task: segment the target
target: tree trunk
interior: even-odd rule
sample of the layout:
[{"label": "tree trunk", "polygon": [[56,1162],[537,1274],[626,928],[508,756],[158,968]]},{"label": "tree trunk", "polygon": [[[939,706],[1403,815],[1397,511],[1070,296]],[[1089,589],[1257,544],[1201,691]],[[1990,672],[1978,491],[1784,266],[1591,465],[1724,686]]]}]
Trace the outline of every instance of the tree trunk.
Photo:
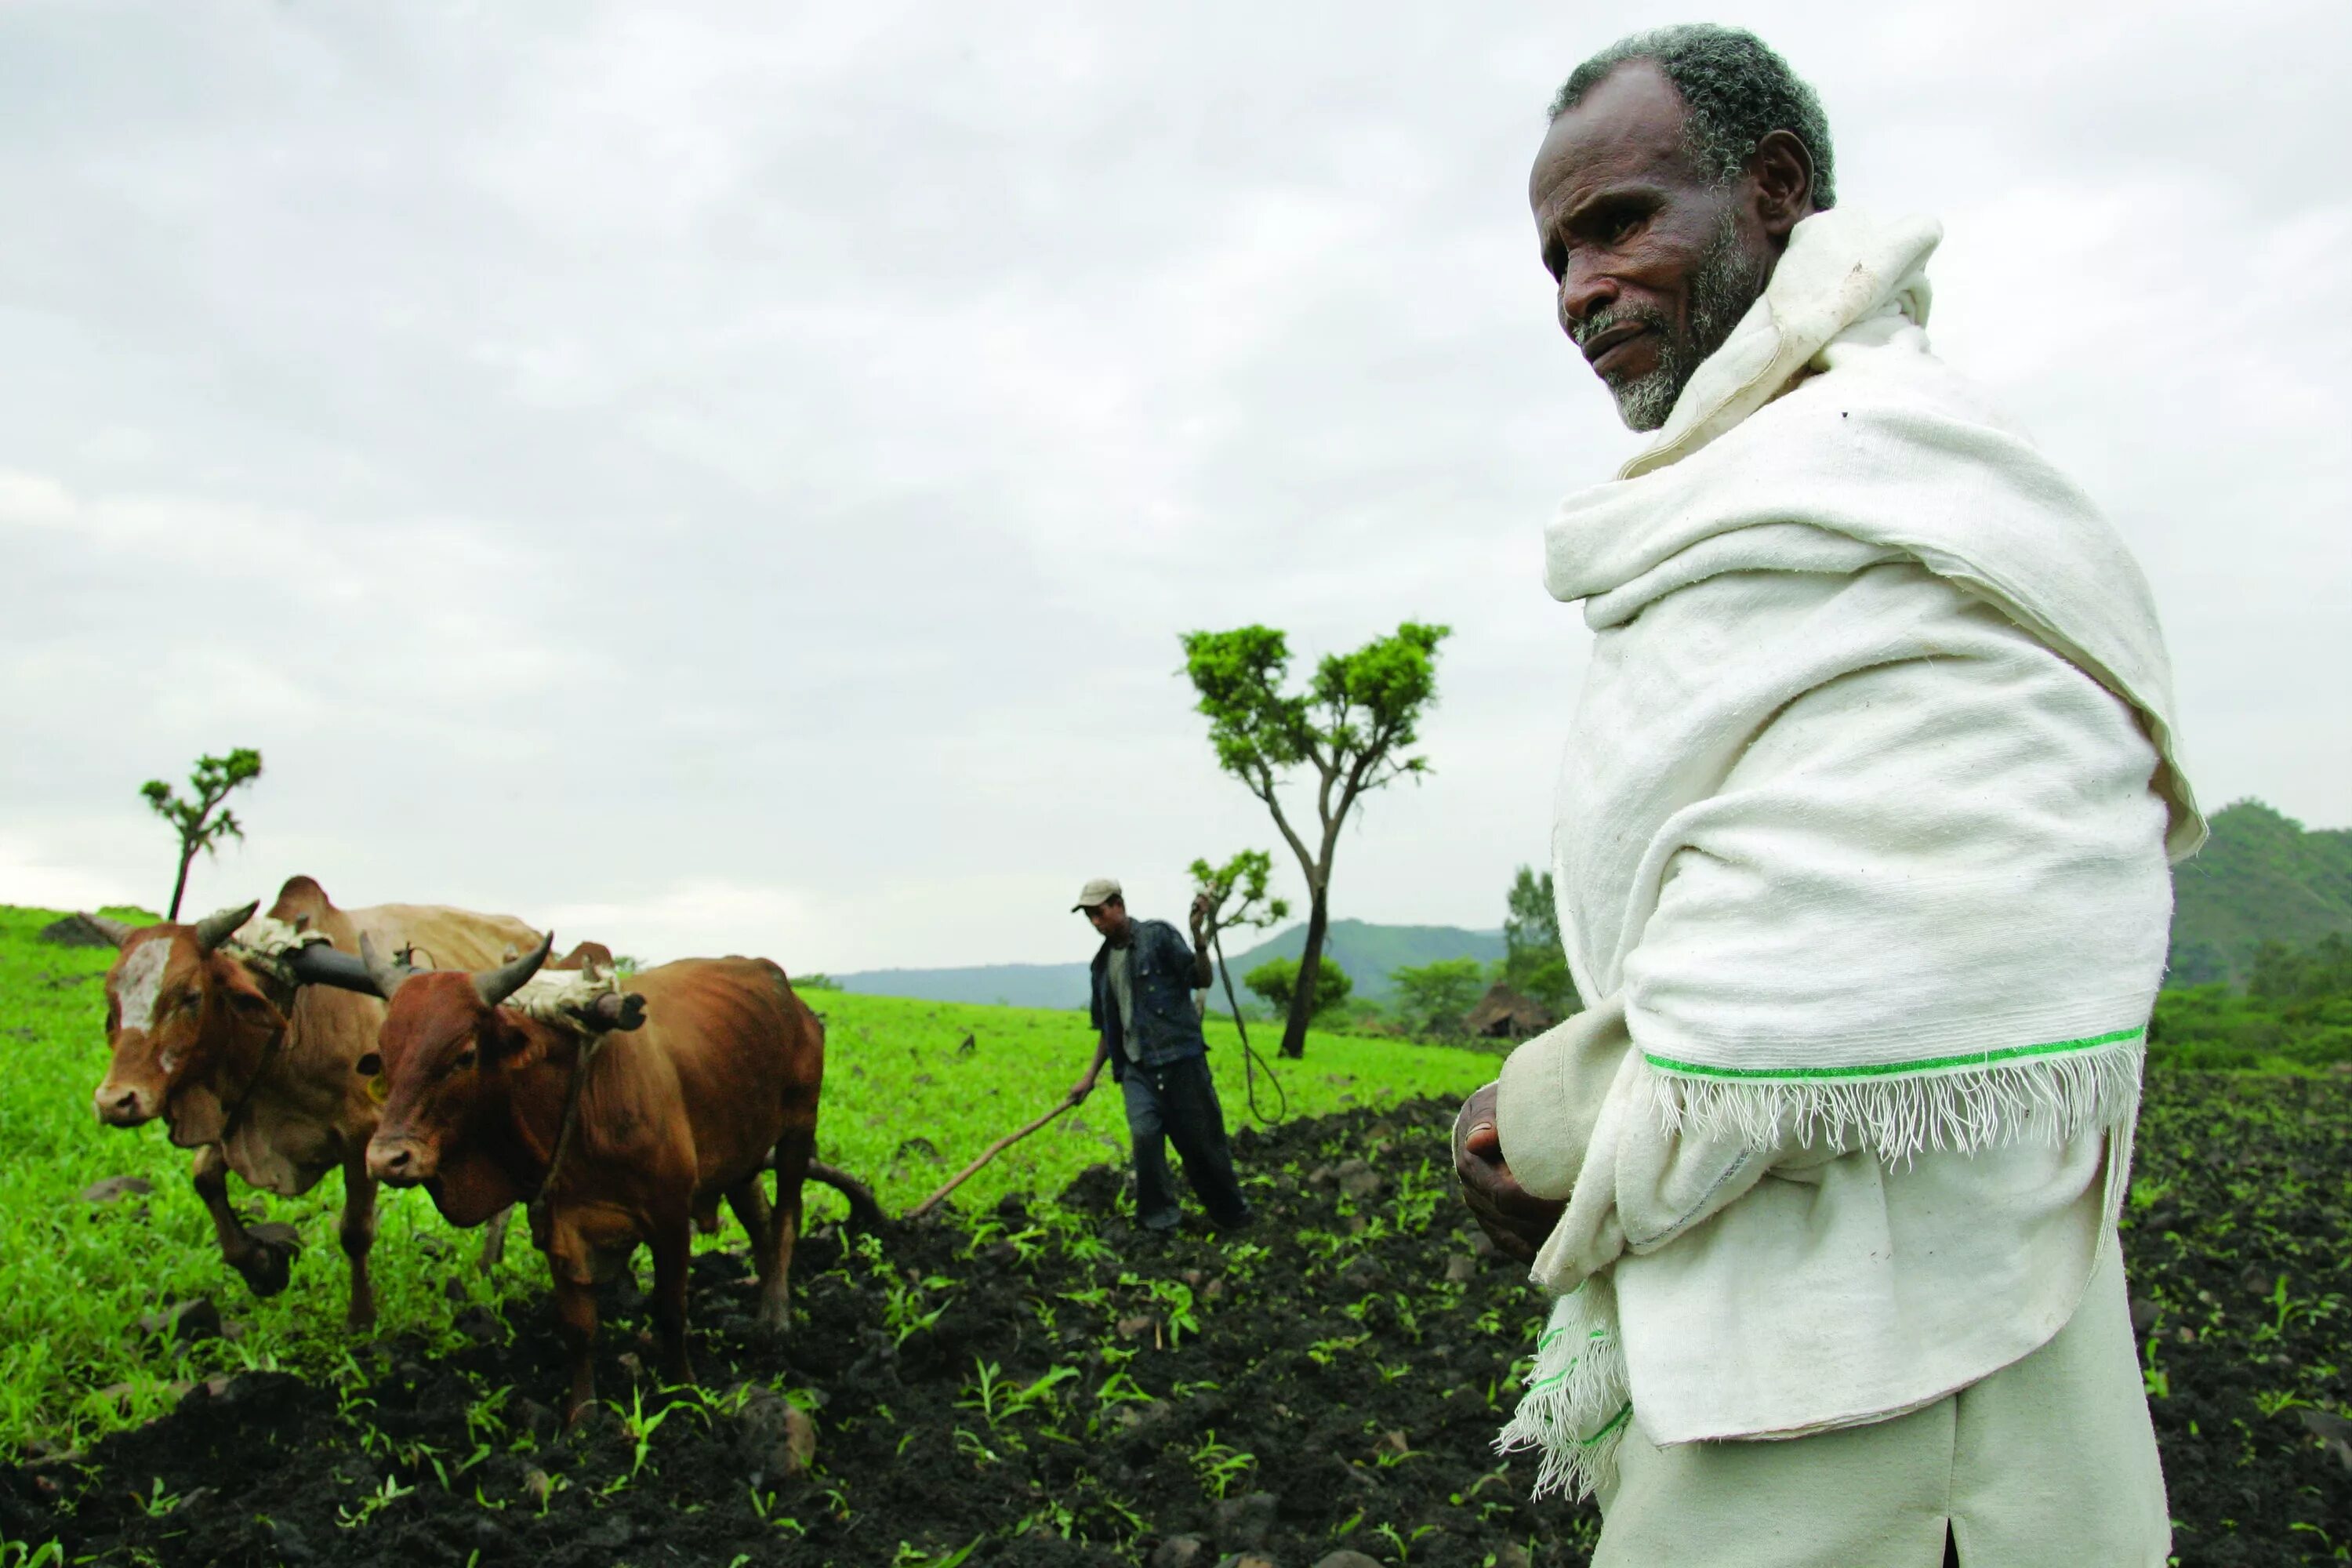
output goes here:
[{"label": "tree trunk", "polygon": [[1311,899],[1308,922],[1294,994],[1279,1053],[1286,1058],[1303,1058],[1305,1035],[1314,1011],[1322,951],[1328,926],[1328,896],[1318,890]]},{"label": "tree trunk", "polygon": [[166,918],[167,921],[174,922],[178,921],[182,902],[195,847],[193,844],[185,844],[183,850]]}]

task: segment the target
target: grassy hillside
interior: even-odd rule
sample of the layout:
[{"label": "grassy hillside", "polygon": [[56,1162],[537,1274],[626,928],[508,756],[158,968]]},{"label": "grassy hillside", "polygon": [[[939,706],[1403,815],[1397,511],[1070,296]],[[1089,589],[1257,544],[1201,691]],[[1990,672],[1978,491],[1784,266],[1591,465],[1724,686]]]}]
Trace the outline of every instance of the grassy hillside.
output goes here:
[{"label": "grassy hillside", "polygon": [[2216,982],[2242,983],[2250,972],[2252,953],[2266,939],[2302,948],[2332,932],[2352,932],[2352,829],[2310,830],[2256,800],[2235,802],[2212,816],[2212,838],[2200,854],[2176,869],[2176,902],[2168,985],[2182,988]]},{"label": "grassy hillside", "polygon": [[[207,1220],[186,1179],[189,1152],[170,1147],[161,1124],[126,1131],[96,1124],[89,1096],[104,1069],[102,978],[112,951],[55,947],[36,937],[55,913],[0,906],[0,1043],[8,1069],[0,1085],[0,1457],[16,1453],[29,1438],[76,1442],[163,1412],[187,1379],[255,1365],[334,1371],[352,1349],[340,1331],[348,1276],[333,1233],[341,1182],[332,1174],[300,1199],[274,1199],[233,1182],[236,1203],[256,1215],[296,1224],[306,1244],[287,1292],[260,1301],[218,1259]],[[1085,1067],[1093,1041],[1077,1014],[927,1003],[825,992],[809,994],[830,1029],[821,1152],[874,1184],[887,1211],[903,1213],[994,1138],[1054,1103]],[[542,1291],[546,1270],[518,1227],[498,1272],[485,1281],[469,1267],[478,1238],[447,1228],[421,1192],[383,1193],[374,1268],[383,1334],[422,1333],[441,1349],[463,1344],[452,1319],[468,1304]],[[1282,1068],[1294,1117],[1430,1093],[1457,1097],[1493,1075],[1496,1058],[1470,1052],[1310,1034],[1306,1060]],[[1125,1159],[1124,1123],[1117,1090],[1108,1084],[1083,1107],[1007,1153],[959,1192],[958,1204],[978,1210],[1014,1189],[1054,1193],[1088,1164]],[[242,1328],[242,1337],[176,1348],[137,1327],[142,1314],[205,1295]],[[1212,1063],[1233,1125],[1248,1117],[1241,1057],[1229,1026],[1211,1022]],[[117,1174],[145,1177],[154,1187],[144,1198],[92,1205],[77,1196],[89,1184]],[[812,1186],[812,1225],[843,1212],[834,1194]],[[699,1246],[742,1247],[732,1223]]]}]

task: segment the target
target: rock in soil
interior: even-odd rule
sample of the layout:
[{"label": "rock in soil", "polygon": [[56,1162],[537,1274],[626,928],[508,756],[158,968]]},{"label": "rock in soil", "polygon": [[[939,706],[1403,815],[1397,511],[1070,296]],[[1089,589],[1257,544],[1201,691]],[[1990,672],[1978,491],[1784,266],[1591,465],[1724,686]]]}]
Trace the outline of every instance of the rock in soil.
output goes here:
[{"label": "rock in soil", "polygon": [[1313,1568],[1385,1568],[1379,1561],[1360,1552],[1350,1549],[1341,1549],[1328,1553],[1316,1562]]},{"label": "rock in soil", "polygon": [[1213,1508],[1213,1530],[1220,1547],[1229,1552],[1263,1546],[1275,1523],[1278,1509],[1278,1498],[1267,1493],[1256,1493],[1218,1501]]},{"label": "rock in soil", "polygon": [[191,1343],[221,1336],[223,1322],[218,1308],[208,1297],[174,1304],[163,1311],[142,1314],[137,1322],[141,1331],[148,1335],[163,1334],[178,1343]]},{"label": "rock in soil", "polygon": [[152,1193],[152,1184],[148,1179],[133,1175],[122,1175],[102,1179],[83,1189],[79,1195],[81,1202],[95,1205],[110,1204],[126,1195],[142,1196]]},{"label": "rock in soil", "polygon": [[1149,1560],[1149,1568],[1193,1568],[1205,1551],[1204,1542],[1196,1535],[1184,1534],[1167,1538],[1156,1548]]},{"label": "rock in soil", "polygon": [[772,1389],[761,1387],[750,1391],[738,1419],[738,1446],[748,1468],[758,1479],[751,1484],[761,1486],[801,1476],[807,1470],[816,1452],[817,1436],[814,1419]]}]

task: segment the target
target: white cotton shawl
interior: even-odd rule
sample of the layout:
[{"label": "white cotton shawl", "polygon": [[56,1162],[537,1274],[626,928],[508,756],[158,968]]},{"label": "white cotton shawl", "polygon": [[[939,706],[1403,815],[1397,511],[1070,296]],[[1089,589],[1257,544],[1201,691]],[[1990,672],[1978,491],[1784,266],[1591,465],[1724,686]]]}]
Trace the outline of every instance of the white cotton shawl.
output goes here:
[{"label": "white cotton shawl", "polygon": [[[1800,224],[1762,299],[1691,380],[1664,430],[1610,482],[1569,498],[1547,535],[1547,585],[1600,636],[1560,782],[1554,856],[1561,929],[1579,988],[1621,1012],[1632,1046],[1600,1114],[1584,1169],[1608,1169],[1620,1146],[1682,1135],[1768,1151],[1815,1144],[1865,1150],[1891,1167],[1921,1155],[2110,1134],[2105,1201],[2119,1195],[2149,1013],[2162,973],[2171,895],[2167,862],[2195,850],[2205,831],[2178,758],[2168,661],[2147,584],[2125,547],[2080,491],[1927,350],[1926,261],[1941,232],[1926,219],[1882,223],[1841,207]],[[1507,1444],[1544,1449],[1543,1483],[1591,1490],[1642,1389],[1630,1386],[1611,1266],[1626,1245],[1612,1196],[1581,1183],[1535,1273],[1561,1296]],[[1883,1411],[1923,1397],[1888,1372]],[[1866,1408],[1869,1386],[1840,1393]]]}]

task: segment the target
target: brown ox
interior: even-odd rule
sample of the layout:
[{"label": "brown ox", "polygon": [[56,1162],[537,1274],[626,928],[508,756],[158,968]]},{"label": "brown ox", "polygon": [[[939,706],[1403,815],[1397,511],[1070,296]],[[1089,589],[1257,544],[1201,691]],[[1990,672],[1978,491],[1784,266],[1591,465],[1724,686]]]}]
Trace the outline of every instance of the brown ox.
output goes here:
[{"label": "brown ox", "polygon": [[[105,979],[110,1068],[93,1100],[103,1124],[130,1128],[163,1116],[173,1144],[195,1150],[193,1182],[211,1217],[225,1260],[262,1297],[284,1289],[299,1237],[289,1224],[246,1226],[230,1205],[226,1173],[282,1197],[300,1194],[339,1166],[345,1179],[340,1239],[352,1268],[348,1326],[364,1330],[375,1318],[367,1259],[375,1232],[374,1182],[366,1173],[364,1153],[379,1109],[351,1065],[373,1047],[386,1008],[375,996],[331,986],[367,984],[356,962],[347,958],[338,972],[312,947],[296,971],[299,979],[330,983],[288,985],[264,965],[246,963],[226,944],[257,908],[252,903],[190,923],[139,928],[85,915],[121,950]],[[286,881],[269,914],[326,934],[340,954],[356,953],[361,937],[415,949],[438,962],[478,965],[538,944],[539,935],[513,918],[426,906],[386,905],[347,911],[336,908],[314,880],[299,875]]]},{"label": "brown ox", "polygon": [[[369,1173],[387,1184],[425,1185],[443,1215],[457,1226],[477,1225],[515,1202],[530,1201],[533,1239],[547,1255],[573,1378],[564,1417],[573,1421],[594,1396],[591,1349],[598,1324],[593,1287],[620,1270],[641,1243],[652,1248],[664,1374],[679,1383],[691,1378],[685,1326],[691,1230],[715,1231],[722,1196],[751,1236],[760,1284],[759,1325],[780,1333],[789,1320],[789,1270],[801,1221],[803,1180],[811,1173],[850,1194],[854,1217],[867,1224],[880,1217],[862,1186],[812,1160],[823,1070],[823,1027],[772,961],[737,957],[680,961],[631,975],[627,987],[643,1003],[643,1027],[597,1036],[593,1050],[583,1036],[500,1005],[544,963],[552,937],[534,952],[487,973],[409,971],[364,943],[365,963],[390,1003],[378,1056],[359,1065],[384,1077],[383,1116],[366,1153]],[[778,1175],[772,1206],[758,1178],[771,1160]]]}]

